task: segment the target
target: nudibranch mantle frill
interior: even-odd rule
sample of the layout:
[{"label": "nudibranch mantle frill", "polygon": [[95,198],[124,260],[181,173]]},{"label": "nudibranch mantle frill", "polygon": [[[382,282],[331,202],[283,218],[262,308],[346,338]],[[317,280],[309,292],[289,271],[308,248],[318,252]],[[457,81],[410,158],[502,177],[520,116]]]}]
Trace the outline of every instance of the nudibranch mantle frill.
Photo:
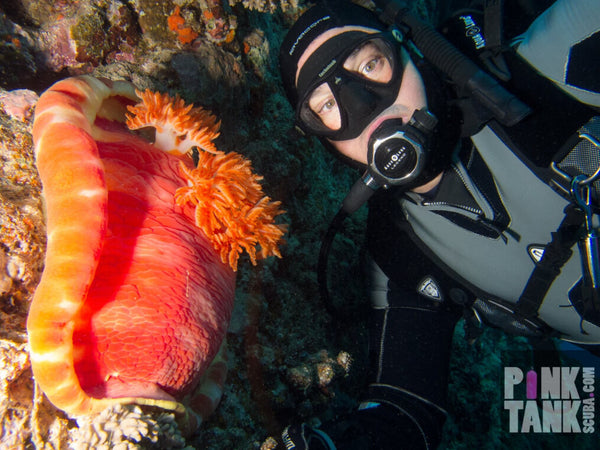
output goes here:
[{"label": "nudibranch mantle frill", "polygon": [[[44,190],[48,236],[44,271],[30,308],[27,324],[33,374],[41,389],[55,406],[74,416],[95,413],[114,403],[134,403],[160,406],[182,412],[190,404],[203,418],[216,406],[226,370],[225,351],[218,354],[227,329],[233,304],[238,245],[224,250],[222,237],[209,236],[200,216],[207,214],[195,186],[196,169],[189,154],[159,148],[126,128],[127,108],[134,112],[141,95],[130,82],[101,80],[87,75],[59,81],[41,96],[36,108],[33,132],[37,164]],[[261,197],[254,206],[244,203],[230,210],[253,210],[262,219],[253,225],[258,235],[263,224],[271,235],[269,241],[246,237],[240,245],[248,249],[251,241],[261,246],[261,256],[275,255],[286,227],[267,223],[280,213],[277,203]],[[210,142],[218,133],[218,124],[212,116],[185,107],[210,139],[195,144],[212,152],[211,157],[224,157]],[[209,219],[221,233],[223,224],[240,218]],[[197,390],[201,376],[207,380],[200,395]],[[246,183],[253,186],[261,178],[254,175]],[[162,123],[163,131],[182,134]],[[183,106],[176,97],[175,106]]]}]

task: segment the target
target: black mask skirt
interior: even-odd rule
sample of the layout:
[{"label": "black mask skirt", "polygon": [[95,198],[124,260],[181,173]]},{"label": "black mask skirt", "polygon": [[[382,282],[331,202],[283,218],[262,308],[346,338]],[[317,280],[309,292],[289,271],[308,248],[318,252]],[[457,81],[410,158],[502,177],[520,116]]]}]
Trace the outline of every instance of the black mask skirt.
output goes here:
[{"label": "black mask skirt", "polygon": [[[297,125],[307,133],[337,141],[351,139],[358,136],[374,118],[393,103],[397,97],[402,79],[403,70],[399,47],[390,33],[368,33],[360,31],[349,31],[333,37],[321,45],[307,60],[300,71],[297,84],[298,100],[296,112]],[[344,68],[344,62],[358,49],[369,42],[374,44],[391,65],[392,73],[390,80],[386,82],[376,82]],[[308,105],[310,97],[316,88],[326,82],[332,92],[339,111],[341,126],[334,130],[327,127]]]}]

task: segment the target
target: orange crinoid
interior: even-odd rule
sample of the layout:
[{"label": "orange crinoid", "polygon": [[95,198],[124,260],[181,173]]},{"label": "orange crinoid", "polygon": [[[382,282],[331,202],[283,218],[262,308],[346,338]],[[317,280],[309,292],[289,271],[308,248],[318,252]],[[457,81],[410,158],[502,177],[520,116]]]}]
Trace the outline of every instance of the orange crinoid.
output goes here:
[{"label": "orange crinoid", "polygon": [[[216,149],[212,141],[218,134],[218,122],[211,114],[163,94],[136,91],[131,83],[81,76],[60,81],[42,94],[36,108],[33,133],[37,165],[44,190],[48,238],[44,272],[31,304],[27,324],[32,367],[35,379],[53,404],[71,415],[92,414],[115,402],[159,405],[180,412],[191,406],[204,417],[216,406],[226,367],[223,357],[216,357],[223,343],[233,306],[237,258],[242,248],[248,251],[253,262],[259,245],[259,256],[276,255],[285,227],[272,221],[282,211],[261,192],[259,178],[250,171],[250,163],[235,153],[225,154]],[[126,128],[125,120],[134,128],[153,127],[157,130],[153,143]],[[196,168],[188,152],[197,146],[201,163]],[[198,389],[204,373],[209,384]]]}]

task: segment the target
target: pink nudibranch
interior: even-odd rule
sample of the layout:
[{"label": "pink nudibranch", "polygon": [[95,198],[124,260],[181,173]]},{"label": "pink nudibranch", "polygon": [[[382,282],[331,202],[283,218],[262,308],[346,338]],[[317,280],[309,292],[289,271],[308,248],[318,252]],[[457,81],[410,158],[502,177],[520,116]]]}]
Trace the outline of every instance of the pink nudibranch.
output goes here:
[{"label": "pink nudibranch", "polygon": [[[101,80],[87,75],[59,81],[41,96],[36,108],[33,133],[37,164],[44,190],[48,234],[45,268],[30,309],[27,325],[33,374],[41,389],[55,406],[74,416],[97,412],[114,403],[132,403],[156,405],[181,412],[189,405],[204,417],[215,408],[226,371],[225,352],[215,359],[225,336],[233,304],[235,285],[235,274],[226,259],[197,225],[198,205],[174,201],[176,191],[188,183],[185,172],[195,171],[191,156],[163,151],[125,127],[127,109],[137,103],[141,94],[129,82]],[[202,374],[208,379],[208,394],[197,393]],[[285,228],[276,225],[274,241],[279,242]],[[213,120],[208,124],[214,138],[218,124]],[[235,264],[240,249],[235,247]]]}]

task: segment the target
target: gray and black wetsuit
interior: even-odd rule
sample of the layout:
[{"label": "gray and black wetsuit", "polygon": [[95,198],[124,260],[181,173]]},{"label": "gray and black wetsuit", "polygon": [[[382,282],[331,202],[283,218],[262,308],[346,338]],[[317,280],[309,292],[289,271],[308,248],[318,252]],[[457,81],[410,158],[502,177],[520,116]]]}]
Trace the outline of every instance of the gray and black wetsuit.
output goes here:
[{"label": "gray and black wetsuit", "polygon": [[[370,257],[372,312],[371,359],[372,377],[360,415],[361,433],[369,435],[371,448],[434,448],[439,443],[444,416],[451,342],[455,325],[466,307],[475,309],[484,320],[515,333],[534,335],[550,332],[555,336],[576,342],[600,343],[600,321],[584,320],[575,289],[582,276],[581,264],[576,243],[572,243],[572,256],[562,265],[560,274],[544,294],[543,301],[531,320],[513,313],[533,271],[563,220],[569,200],[550,186],[550,162],[574,133],[596,115],[600,104],[599,67],[584,56],[584,50],[600,55],[600,3],[595,0],[583,0],[575,2],[560,1],[538,18],[518,40],[517,55],[506,55],[514,76],[509,87],[535,109],[532,115],[513,128],[504,128],[491,120],[461,144],[454,162],[435,191],[425,195],[399,193],[392,189],[378,192],[369,204],[368,245]],[[600,120],[587,125],[600,131]]]}]

